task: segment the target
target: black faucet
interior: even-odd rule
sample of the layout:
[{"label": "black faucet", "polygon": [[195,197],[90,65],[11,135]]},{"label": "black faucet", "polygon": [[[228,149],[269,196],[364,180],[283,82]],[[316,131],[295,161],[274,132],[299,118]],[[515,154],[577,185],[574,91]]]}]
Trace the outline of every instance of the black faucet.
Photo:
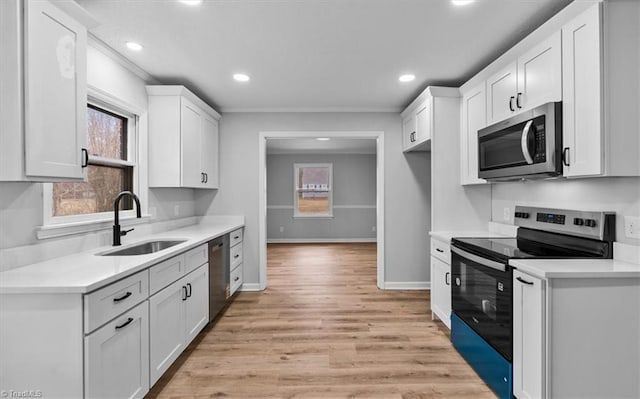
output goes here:
[{"label": "black faucet", "polygon": [[132,197],[136,204],[136,208],[137,212],[136,217],[141,219],[141,212],[140,203],[138,197],[133,193],[129,191],[124,191],[119,193],[114,202],[114,215],[113,238],[113,246],[121,246],[121,236],[123,236],[135,229],[131,229],[122,231],[119,222],[119,203],[122,197],[128,195]]}]

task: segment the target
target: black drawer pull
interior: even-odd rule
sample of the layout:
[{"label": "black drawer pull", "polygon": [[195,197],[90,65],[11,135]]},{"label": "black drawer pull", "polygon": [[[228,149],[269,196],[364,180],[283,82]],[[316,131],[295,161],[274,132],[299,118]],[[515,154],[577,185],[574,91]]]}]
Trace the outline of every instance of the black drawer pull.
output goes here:
[{"label": "black drawer pull", "polygon": [[446,285],[450,285],[450,272],[446,272],[445,275],[445,283]]},{"label": "black drawer pull", "polygon": [[241,238],[238,236],[234,236],[234,240],[237,239]]},{"label": "black drawer pull", "polygon": [[527,281],[521,278],[522,277],[518,277],[516,278],[519,282],[529,285],[534,285],[534,283],[532,282]]},{"label": "black drawer pull", "polygon": [[116,330],[121,329],[125,327],[131,323],[134,319],[130,317],[127,320],[127,321],[120,325],[115,326],[115,328]]},{"label": "black drawer pull", "polygon": [[240,258],[238,257],[241,255],[237,254],[234,256],[234,259]]},{"label": "black drawer pull", "polygon": [[238,281],[240,277],[238,276],[236,276],[234,280],[234,282]]},{"label": "black drawer pull", "polygon": [[444,252],[442,249],[436,248],[436,251],[441,253],[445,253]]},{"label": "black drawer pull", "polygon": [[132,295],[132,293],[130,292],[128,292],[122,296],[118,298],[114,298],[113,301],[116,303],[121,301],[124,300]]}]

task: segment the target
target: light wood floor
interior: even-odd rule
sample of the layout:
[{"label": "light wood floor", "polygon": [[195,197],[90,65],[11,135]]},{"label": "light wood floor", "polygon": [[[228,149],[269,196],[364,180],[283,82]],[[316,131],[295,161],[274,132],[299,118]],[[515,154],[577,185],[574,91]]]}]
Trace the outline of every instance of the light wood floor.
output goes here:
[{"label": "light wood floor", "polygon": [[241,292],[214,326],[208,326],[153,388],[148,397],[171,398],[395,398],[411,399],[426,398],[496,398],[493,394],[451,346],[446,328],[439,322],[431,322],[428,291],[381,291],[376,288],[376,244],[270,244],[268,248],[268,289],[263,292]]}]

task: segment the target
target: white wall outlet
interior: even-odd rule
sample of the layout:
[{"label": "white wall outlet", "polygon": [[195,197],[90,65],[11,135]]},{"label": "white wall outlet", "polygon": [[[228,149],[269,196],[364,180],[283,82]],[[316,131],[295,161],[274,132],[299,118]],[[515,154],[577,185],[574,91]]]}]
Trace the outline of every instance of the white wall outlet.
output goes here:
[{"label": "white wall outlet", "polygon": [[282,226],[279,227],[279,232],[282,233],[284,232],[284,227]]},{"label": "white wall outlet", "polygon": [[503,207],[503,217],[504,221],[510,221],[511,219],[511,214],[510,209],[509,207],[505,207],[504,209]]},{"label": "white wall outlet", "polygon": [[640,238],[640,217],[632,216],[625,216],[624,220],[625,222],[625,233],[626,237],[631,238]]},{"label": "white wall outlet", "polygon": [[175,205],[174,208],[174,216],[179,216],[180,212],[180,205]]}]

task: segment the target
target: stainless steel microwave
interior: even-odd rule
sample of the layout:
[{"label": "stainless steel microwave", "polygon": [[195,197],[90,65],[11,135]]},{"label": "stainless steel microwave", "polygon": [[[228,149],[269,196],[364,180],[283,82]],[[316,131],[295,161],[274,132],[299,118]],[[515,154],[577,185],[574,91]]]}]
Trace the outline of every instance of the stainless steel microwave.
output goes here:
[{"label": "stainless steel microwave", "polygon": [[505,120],[489,126],[478,131],[478,177],[492,181],[545,178],[562,175],[562,102],[551,102],[524,112]]}]

